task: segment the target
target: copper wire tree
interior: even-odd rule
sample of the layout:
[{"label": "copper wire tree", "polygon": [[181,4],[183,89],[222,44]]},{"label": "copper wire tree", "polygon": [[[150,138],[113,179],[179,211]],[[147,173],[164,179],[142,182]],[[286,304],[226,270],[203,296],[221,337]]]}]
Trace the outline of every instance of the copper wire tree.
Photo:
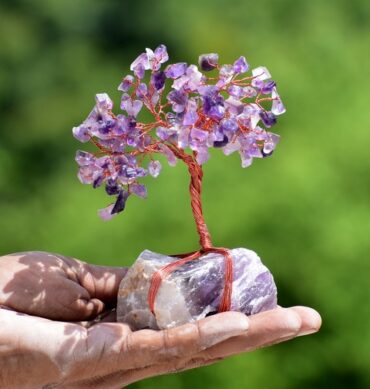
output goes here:
[{"label": "copper wire tree", "polygon": [[[243,55],[230,65],[219,65],[217,53],[206,54],[199,57],[199,67],[182,62],[168,65],[162,70],[162,64],[168,61],[166,46],[160,45],[154,51],[147,49],[131,65],[130,70],[134,73],[124,77],[118,88],[122,93],[121,104],[122,113],[116,115],[112,112],[113,102],[106,93],[96,94],[96,104],[86,120],[79,126],[73,128],[73,134],[80,142],[91,142],[97,147],[97,153],[78,151],[76,157],[79,168],[78,177],[83,184],[90,184],[95,188],[104,185],[108,195],[115,196],[115,201],[98,212],[103,219],[108,220],[124,210],[127,199],[132,194],[145,198],[147,194],[146,188],[139,180],[149,174],[156,178],[161,170],[161,163],[153,157],[158,153],[165,155],[170,165],[175,165],[177,160],[183,161],[187,166],[190,176],[190,186],[191,206],[199,237],[200,249],[194,252],[178,255],[178,259],[156,272],[152,278],[148,296],[149,307],[154,314],[154,301],[162,280],[176,268],[207,253],[214,252],[222,254],[225,258],[225,282],[219,311],[229,310],[232,290],[233,262],[228,250],[221,247],[214,247],[203,215],[201,194],[203,173],[202,166],[209,158],[209,147],[221,148],[226,156],[237,151],[241,157],[243,167],[251,166],[253,158],[263,158],[272,154],[280,137],[266,130],[276,124],[276,116],[284,113],[285,109],[277,92],[276,85],[266,67],[256,67],[248,75],[249,65]],[[145,107],[153,119],[148,123],[140,122],[138,116]]]}]

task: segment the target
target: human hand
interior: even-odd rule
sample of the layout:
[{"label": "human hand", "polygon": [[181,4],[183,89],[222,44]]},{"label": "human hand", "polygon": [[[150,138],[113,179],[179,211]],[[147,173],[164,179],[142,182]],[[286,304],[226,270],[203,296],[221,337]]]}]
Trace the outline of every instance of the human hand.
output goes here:
[{"label": "human hand", "polygon": [[28,252],[8,255],[0,258],[0,305],[4,305],[16,311],[55,320],[78,321],[92,319],[116,303],[118,286],[123,277],[127,273],[127,268],[116,268],[91,265],[78,260],[60,255],[43,252]]},{"label": "human hand", "polygon": [[[221,313],[190,324],[163,331],[143,330],[132,333],[126,324],[111,322],[96,323],[88,328],[85,324],[49,320],[38,316],[42,315],[61,319],[66,314],[69,320],[91,318],[103,310],[102,304],[93,302],[94,309],[86,307],[95,297],[103,304],[113,300],[125,270],[96,267],[62,257],[66,267],[57,260],[60,256],[43,253],[26,253],[0,258],[0,293],[2,304],[8,306],[4,296],[12,297],[10,307],[18,310],[23,304],[22,297],[28,301],[27,312],[35,317],[0,308],[0,387],[13,388],[118,388],[151,376],[184,370],[213,363],[231,355],[251,350],[317,331],[321,323],[320,315],[309,308],[298,307],[286,309],[281,308],[249,317],[237,312]],[[30,265],[25,269],[11,263],[19,263],[19,258]],[[60,299],[57,293],[69,288],[73,290]],[[90,293],[90,301],[86,295],[82,296],[78,285]],[[22,272],[21,282],[16,280],[18,272]],[[22,298],[17,298],[17,288],[20,288]],[[31,291],[36,291],[36,298],[33,302]],[[51,304],[54,309],[47,308]],[[8,278],[4,277],[4,270]],[[85,301],[76,303],[81,299]]]}]

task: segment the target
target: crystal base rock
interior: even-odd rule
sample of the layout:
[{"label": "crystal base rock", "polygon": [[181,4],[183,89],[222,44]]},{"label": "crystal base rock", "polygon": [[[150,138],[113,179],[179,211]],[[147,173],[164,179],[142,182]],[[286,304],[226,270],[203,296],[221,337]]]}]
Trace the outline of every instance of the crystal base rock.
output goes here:
[{"label": "crystal base rock", "polygon": [[[157,329],[164,329],[195,321],[217,312],[223,290],[225,261],[223,255],[216,253],[209,253],[178,268],[163,280],[156,297],[154,310],[155,316],[150,312],[148,304],[148,293],[152,275],[162,267],[176,260],[176,258],[145,250],[140,255],[121,282],[118,293],[117,316],[117,321],[128,323],[133,330],[146,328]],[[233,261],[233,284],[231,310],[242,312],[249,315],[276,308],[277,304],[277,290],[271,273],[263,264],[256,253],[243,247],[230,250]]]}]

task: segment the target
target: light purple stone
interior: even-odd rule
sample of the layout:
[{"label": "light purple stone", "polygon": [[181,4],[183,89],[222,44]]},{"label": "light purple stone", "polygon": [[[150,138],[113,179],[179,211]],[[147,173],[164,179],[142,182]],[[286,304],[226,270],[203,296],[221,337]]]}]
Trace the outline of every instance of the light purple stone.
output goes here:
[{"label": "light purple stone", "polygon": [[237,98],[241,98],[244,97],[244,91],[242,87],[235,85],[231,85],[228,89],[228,93],[233,96]]},{"label": "light purple stone", "polygon": [[[131,72],[132,71],[135,71],[138,67],[142,67],[144,71],[150,69],[149,61],[148,57],[148,53],[141,53],[132,63],[130,67]],[[153,54],[152,50],[151,53]]]},{"label": "light purple stone", "polygon": [[237,73],[243,73],[247,72],[249,68],[249,64],[247,62],[245,57],[243,56],[242,56],[234,62],[233,66],[233,70]]},{"label": "light purple stone", "polygon": [[274,115],[280,115],[286,112],[285,106],[284,106],[276,89],[276,87],[272,89],[272,93],[271,96],[273,99],[271,111]]},{"label": "light purple stone", "polygon": [[208,161],[210,156],[209,153],[208,147],[202,146],[198,146],[196,149],[197,152],[196,161],[201,165],[207,162]]},{"label": "light purple stone", "polygon": [[180,131],[178,137],[178,146],[184,149],[185,148],[189,146],[190,130],[188,127],[180,127]]},{"label": "light purple stone", "polygon": [[191,131],[191,136],[192,140],[202,142],[200,143],[204,143],[208,138],[209,134],[209,132],[202,130],[198,128],[194,127]]},{"label": "light purple stone", "polygon": [[252,87],[251,86],[247,86],[242,89],[244,90],[243,93],[244,97],[246,97],[251,98],[256,96],[257,95],[257,91]]},{"label": "light purple stone", "polygon": [[126,111],[128,115],[135,117],[137,116],[141,109],[143,105],[143,102],[139,100],[132,100],[130,96],[126,94],[125,93],[122,97],[121,102],[121,109]]},{"label": "light purple stone", "polygon": [[98,212],[99,217],[105,221],[110,220],[118,214],[113,214],[111,213],[113,209],[114,205],[115,204],[112,204],[102,209],[99,209]]},{"label": "light purple stone", "polygon": [[204,78],[203,74],[198,70],[197,66],[193,65],[190,65],[187,69],[185,74],[175,80],[172,86],[174,89],[179,90],[183,88],[187,89],[185,90],[193,91],[197,90],[197,88],[201,86]]},{"label": "light purple stone", "polygon": [[243,112],[244,106],[242,102],[238,99],[232,96],[229,96],[225,101],[225,105],[227,110],[231,116],[233,116],[241,114]]},{"label": "light purple stone", "polygon": [[252,164],[253,160],[252,156],[248,153],[248,150],[241,149],[240,151],[239,149],[239,153],[241,157],[241,166],[244,168],[248,167]]},{"label": "light purple stone", "polygon": [[175,166],[177,163],[177,159],[175,155],[169,147],[168,147],[164,144],[159,144],[159,148],[164,156],[166,157],[168,162],[170,166]]},{"label": "light purple stone", "polygon": [[136,93],[137,97],[142,98],[147,95],[148,91],[147,85],[144,83],[140,83],[138,87],[137,88]]},{"label": "light purple stone", "polygon": [[187,126],[192,125],[193,125],[197,122],[198,118],[199,118],[196,109],[197,111],[197,105],[195,101],[191,100],[189,100],[187,105],[187,109],[185,113],[183,121],[183,125]]},{"label": "light purple stone", "polygon": [[264,155],[270,155],[275,150],[276,146],[280,139],[279,135],[271,133],[268,133],[268,137],[266,141],[264,142],[263,151]]},{"label": "light purple stone", "polygon": [[161,127],[161,126],[156,129],[156,134],[160,139],[165,141],[166,140],[171,136],[171,131],[169,131],[169,129],[165,127]]},{"label": "light purple stone", "polygon": [[259,81],[263,81],[271,78],[271,74],[270,73],[266,67],[261,66],[252,70],[252,74],[253,78],[252,84],[253,86],[253,81],[257,80]]},{"label": "light purple stone", "polygon": [[96,102],[96,106],[103,111],[110,110],[113,108],[113,103],[108,94],[104,93],[98,93],[100,94],[96,94],[95,98]]},{"label": "light purple stone", "polygon": [[83,143],[88,142],[91,138],[91,136],[89,132],[89,129],[82,124],[83,125],[81,125],[77,127],[73,127],[72,132],[73,132],[73,136],[78,140]]},{"label": "light purple stone", "polygon": [[166,77],[170,78],[175,79],[185,74],[187,68],[187,64],[185,63],[177,63],[167,66],[167,68],[165,70]]},{"label": "light purple stone", "polygon": [[237,139],[233,142],[229,142],[223,149],[223,153],[227,156],[230,155],[235,152],[239,150],[241,146],[238,140]]},{"label": "light purple stone", "polygon": [[[157,71],[160,67],[162,63],[166,62],[169,58],[166,46],[162,44],[161,44],[154,50],[154,54],[150,49],[146,49],[147,54],[152,66],[151,65],[152,70]],[[152,52],[154,55],[154,59],[151,54]]]},{"label": "light purple stone", "polygon": [[130,88],[134,82],[134,78],[132,75],[128,75],[124,77],[124,78],[118,87],[118,90],[123,92],[127,92]]},{"label": "light purple stone", "polygon": [[93,154],[84,151],[78,150],[76,153],[75,159],[79,166],[88,166],[94,163],[96,158],[95,157]]},{"label": "light purple stone", "polygon": [[234,67],[231,65],[223,65],[220,69],[219,78],[218,82],[216,83],[216,87],[221,88],[231,81],[235,73]]},{"label": "light purple stone", "polygon": [[[163,280],[156,297],[154,309],[155,316],[150,312],[147,299],[151,278],[154,273],[162,267],[176,260],[175,258],[145,250],[139,257],[121,282],[118,294],[117,321],[128,323],[134,331],[143,328],[162,329],[172,327],[195,321],[217,312],[222,294],[225,275],[224,271],[225,261],[222,255],[214,253],[207,254],[198,259],[181,266]],[[277,307],[277,291],[272,275],[253,251],[242,248],[230,250],[233,260],[233,278],[231,306],[231,310],[243,312],[247,315],[251,315]]]},{"label": "light purple stone", "polygon": [[150,175],[155,178],[159,175],[162,168],[160,161],[154,160],[149,163],[148,170]]},{"label": "light purple stone", "polygon": [[143,198],[147,198],[147,190],[145,186],[146,185],[138,184],[132,184],[130,187],[130,191],[139,197]]}]

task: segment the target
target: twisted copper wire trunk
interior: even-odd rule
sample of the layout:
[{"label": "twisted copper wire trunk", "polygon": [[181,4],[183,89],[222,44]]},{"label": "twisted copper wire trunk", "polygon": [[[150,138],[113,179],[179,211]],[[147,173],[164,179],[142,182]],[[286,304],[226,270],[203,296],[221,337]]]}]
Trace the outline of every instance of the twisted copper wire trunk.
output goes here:
[{"label": "twisted copper wire trunk", "polygon": [[202,251],[205,251],[213,247],[212,244],[211,237],[204,219],[201,196],[202,190],[202,186],[203,172],[202,167],[196,162],[195,155],[194,157],[175,147],[171,147],[172,152],[173,151],[177,158],[181,159],[187,166],[191,177],[190,186],[189,188],[191,197],[191,206],[197,230],[199,236],[199,240]]},{"label": "twisted copper wire trunk", "polygon": [[173,145],[169,147],[178,159],[180,159],[187,165],[191,178],[189,189],[191,197],[191,206],[200,242],[201,249],[191,253],[176,255],[179,259],[163,267],[153,274],[148,294],[148,304],[151,311],[155,316],[154,309],[155,299],[163,279],[180,266],[186,263],[199,258],[202,254],[211,252],[218,253],[224,256],[225,260],[225,283],[219,307],[219,312],[228,311],[231,307],[232,286],[233,274],[233,261],[229,250],[221,247],[214,247],[206,224],[204,218],[201,199],[203,174],[202,167],[196,162],[196,154],[192,155],[187,154],[182,150]]}]

